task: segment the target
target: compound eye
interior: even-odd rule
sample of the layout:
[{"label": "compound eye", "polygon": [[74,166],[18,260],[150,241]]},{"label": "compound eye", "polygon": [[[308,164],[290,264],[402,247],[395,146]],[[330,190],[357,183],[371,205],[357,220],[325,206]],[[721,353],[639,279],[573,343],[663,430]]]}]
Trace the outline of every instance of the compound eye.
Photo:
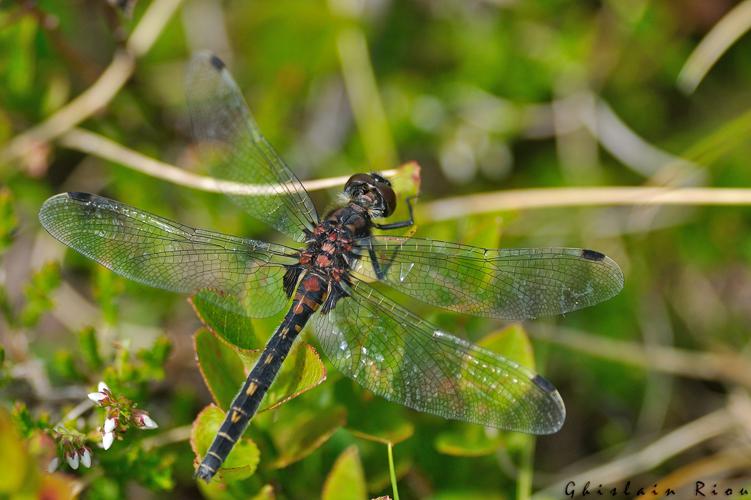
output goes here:
[{"label": "compound eye", "polygon": [[380,183],[374,187],[378,193],[383,201],[384,210],[383,217],[388,217],[393,214],[396,208],[397,201],[396,196],[394,190],[390,186]]},{"label": "compound eye", "polygon": [[386,184],[387,186],[391,186],[391,182],[389,180],[377,173],[374,172],[369,175],[374,179],[374,180],[380,183]]},{"label": "compound eye", "polygon": [[364,185],[368,184],[372,184],[372,179],[370,175],[360,173],[362,174],[356,174],[350,177],[346,183],[344,189],[345,192],[350,193],[355,188]]}]

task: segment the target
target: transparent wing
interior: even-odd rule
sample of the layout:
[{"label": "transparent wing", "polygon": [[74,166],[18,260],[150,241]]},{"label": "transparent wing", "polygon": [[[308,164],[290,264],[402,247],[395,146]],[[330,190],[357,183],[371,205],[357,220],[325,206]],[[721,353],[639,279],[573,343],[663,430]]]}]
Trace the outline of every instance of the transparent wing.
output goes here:
[{"label": "transparent wing", "polygon": [[623,288],[623,273],[612,259],[596,251],[573,248],[541,248],[489,249],[417,238],[375,236],[360,241],[358,246],[361,257],[354,271],[373,279],[378,279],[368,249],[372,248],[377,261],[384,274],[383,280],[398,290],[423,302],[450,310],[470,314],[516,320],[561,314],[596,304],[615,296]]},{"label": "transparent wing", "polygon": [[46,230],[58,240],[124,277],[155,287],[176,292],[192,292],[205,288],[217,289],[238,297],[252,316],[264,317],[278,312],[287,302],[282,283],[286,263],[295,263],[294,259],[287,257],[295,251],[286,247],[192,228],[109,199],[85,193],[62,193],[48,199],[41,208],[39,218]]},{"label": "transparent wing", "polygon": [[533,434],[555,433],[562,425],[565,418],[565,408],[557,390],[545,379],[507,359],[441,331],[385,297],[366,283],[355,280],[349,290],[350,296],[341,298],[330,312],[314,316],[314,327],[322,348],[337,369],[378,395],[414,409],[448,418]]},{"label": "transparent wing", "polygon": [[195,136],[211,168],[212,175],[221,180],[258,185],[257,193],[240,194],[225,185],[224,190],[226,194],[255,218],[268,224],[297,241],[304,241],[304,229],[311,229],[318,221],[318,215],[312,202],[299,180],[285,164],[262,135],[254,121],[239,89],[221,60],[209,53],[197,53],[190,62],[186,78],[186,91],[189,111]]}]

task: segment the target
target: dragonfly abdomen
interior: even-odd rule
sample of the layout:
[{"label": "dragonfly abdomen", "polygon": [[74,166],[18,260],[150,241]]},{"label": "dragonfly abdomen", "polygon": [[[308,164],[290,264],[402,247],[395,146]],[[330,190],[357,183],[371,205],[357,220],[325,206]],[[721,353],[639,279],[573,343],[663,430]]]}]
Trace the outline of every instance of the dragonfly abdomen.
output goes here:
[{"label": "dragonfly abdomen", "polygon": [[324,280],[317,275],[309,274],[303,278],[298,286],[293,302],[283,321],[267,343],[261,355],[248,376],[243,386],[232,402],[225,418],[215,438],[197,470],[195,476],[208,482],[217,472],[235,444],[240,439],[272,383],[298,335],[310,317],[325,300],[327,290]]}]

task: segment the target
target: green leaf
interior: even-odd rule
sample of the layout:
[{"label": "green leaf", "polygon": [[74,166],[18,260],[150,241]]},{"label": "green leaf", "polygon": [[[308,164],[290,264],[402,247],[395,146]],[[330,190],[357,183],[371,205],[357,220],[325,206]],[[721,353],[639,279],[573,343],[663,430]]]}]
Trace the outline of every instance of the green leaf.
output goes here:
[{"label": "green leaf", "polygon": [[68,380],[73,380],[80,379],[82,376],[78,369],[78,364],[69,350],[59,350],[54,353],[50,366],[52,372]]},{"label": "green leaf", "polygon": [[[283,364],[277,376],[266,394],[263,405],[259,411],[264,411],[273,409],[290,400],[314,388],[326,380],[326,369],[320,357],[314,347],[304,341],[298,340],[293,346]],[[248,373],[259,359],[261,351],[238,351]]]},{"label": "green leaf", "polygon": [[0,313],[5,319],[5,320],[10,327],[17,327],[17,319],[12,307],[11,306],[7,291],[7,289],[0,283]]},{"label": "green leaf", "polygon": [[421,168],[417,162],[412,161],[402,165],[397,168],[397,173],[389,178],[394,189],[399,195],[404,197],[418,195],[420,191],[421,181]]},{"label": "green leaf", "polygon": [[102,366],[103,361],[100,355],[97,335],[95,330],[91,327],[87,327],[78,333],[78,338],[79,350],[84,361],[90,369],[96,371]]},{"label": "green leaf", "polygon": [[477,343],[480,346],[490,350],[523,366],[533,370],[535,369],[535,364],[532,346],[526,332],[520,323],[514,323],[499,331],[489,334]]},{"label": "green leaf", "polygon": [[34,42],[39,26],[33,16],[23,16],[6,26],[7,34],[13,37],[16,41],[5,62],[3,70],[8,79],[4,78],[4,84],[12,93],[21,95],[29,91],[34,82],[36,73]]},{"label": "green leaf", "polygon": [[6,250],[11,245],[13,233],[18,223],[14,210],[12,202],[13,200],[10,190],[6,187],[2,187],[0,190],[0,254]]},{"label": "green leaf", "polygon": [[236,350],[218,338],[211,332],[205,329],[199,329],[194,336],[194,344],[200,370],[206,384],[215,402],[224,410],[229,408],[233,399],[242,385],[246,377],[243,363]]},{"label": "green leaf", "polygon": [[29,284],[25,288],[26,303],[21,312],[20,319],[22,325],[28,328],[35,326],[38,322],[43,314],[50,310],[54,306],[51,297],[52,293],[60,284],[60,273],[58,264],[55,262],[51,262],[44,265],[34,273]]},{"label": "green leaf", "polygon": [[357,447],[353,445],[346,449],[342,453],[337,459],[327,477],[324,484],[322,494],[322,500],[358,500],[367,499],[367,492],[364,474]]},{"label": "green leaf", "polygon": [[[223,479],[231,481],[247,478],[255,472],[260,459],[260,452],[256,444],[250,438],[241,438],[234,446],[218,473]],[[201,411],[194,421],[191,434],[191,446],[199,463],[208,450],[225,417],[225,412],[213,405],[209,405]]]},{"label": "green leaf", "polygon": [[210,330],[234,346],[243,349],[255,349],[263,347],[263,343],[256,337],[251,319],[246,316],[240,303],[234,298],[213,290],[201,290],[188,299],[202,323]]},{"label": "green leaf", "polygon": [[137,358],[143,362],[142,370],[142,378],[155,379],[164,379],[164,369],[168,358],[172,350],[172,343],[168,337],[160,335],[150,347],[141,349],[136,354]]},{"label": "green leaf", "polygon": [[500,435],[497,431],[493,430],[491,435],[484,427],[477,425],[465,425],[457,424],[453,430],[442,432],[436,437],[434,444],[437,451],[447,455],[468,457],[490,455],[494,453],[502,443],[502,439]]},{"label": "green leaf", "polygon": [[[421,183],[421,168],[417,162],[409,162],[398,167],[396,173],[389,178],[395,191],[398,196],[397,211],[391,216],[393,221],[406,220],[409,218],[409,212],[406,201],[407,198],[419,195]],[[418,227],[414,225],[408,229],[398,232],[403,235],[413,235]],[[414,207],[419,200],[416,198],[409,201]]]},{"label": "green leaf", "polygon": [[348,425],[348,430],[354,435],[360,438],[385,444],[397,444],[411,437],[414,433],[414,426],[410,421],[401,419],[397,416],[381,418],[381,415],[372,415],[373,418],[361,419]]},{"label": "green leaf", "polygon": [[282,426],[275,426],[272,430],[272,437],[280,453],[272,466],[278,468],[283,468],[308,456],[328,440],[334,432],[343,426],[346,420],[346,411],[342,408],[332,408],[323,412],[306,412],[298,414],[292,421]]},{"label": "green leaf", "polygon": [[[228,409],[237,392],[261,354],[260,350],[251,351],[238,349],[210,331],[204,329],[198,331],[194,337],[195,347],[202,375],[214,399],[221,408]],[[326,371],[323,363],[314,348],[305,342],[297,341],[286,358],[278,374],[264,398],[260,411],[272,409],[317,386],[326,379]]]},{"label": "green leaf", "polygon": [[110,325],[116,325],[118,318],[118,313],[119,309],[118,298],[124,289],[124,280],[105,267],[97,265],[95,274],[94,295],[101,310],[105,322]]}]

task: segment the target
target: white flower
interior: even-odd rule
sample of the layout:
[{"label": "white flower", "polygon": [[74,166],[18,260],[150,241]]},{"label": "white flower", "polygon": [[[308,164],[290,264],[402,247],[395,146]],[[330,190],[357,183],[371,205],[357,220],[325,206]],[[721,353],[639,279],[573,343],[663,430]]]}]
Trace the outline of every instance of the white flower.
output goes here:
[{"label": "white flower", "polygon": [[91,467],[91,451],[88,447],[84,447],[81,451],[80,460],[81,463],[84,467],[89,468]]},{"label": "white flower", "polygon": [[114,418],[110,417],[105,420],[103,428],[104,433],[112,433],[112,431],[116,428],[117,424],[117,420]]},{"label": "white flower", "polygon": [[103,434],[102,443],[102,447],[106,450],[108,450],[111,446],[114,440],[114,433],[112,432],[106,432]]},{"label": "white flower", "polygon": [[52,473],[56,471],[59,465],[59,457],[55,456],[49,463],[47,468],[47,472]]},{"label": "white flower", "polygon": [[78,469],[79,465],[79,456],[77,452],[73,451],[68,454],[67,452],[66,455],[66,460],[68,464],[71,468],[75,470]]},{"label": "white flower", "polygon": [[106,395],[100,392],[91,392],[93,393],[88,393],[88,398],[94,402],[99,403],[104,400],[108,398],[107,397]]},{"label": "white flower", "polygon": [[97,389],[98,389],[98,392],[93,392],[88,394],[88,398],[96,403],[100,405],[104,405],[112,399],[112,393],[108,386],[103,382],[99,382]]},{"label": "white flower", "polygon": [[134,421],[139,428],[144,429],[154,429],[158,428],[158,424],[151,418],[147,412],[140,410],[135,410],[133,413],[133,417]]}]

